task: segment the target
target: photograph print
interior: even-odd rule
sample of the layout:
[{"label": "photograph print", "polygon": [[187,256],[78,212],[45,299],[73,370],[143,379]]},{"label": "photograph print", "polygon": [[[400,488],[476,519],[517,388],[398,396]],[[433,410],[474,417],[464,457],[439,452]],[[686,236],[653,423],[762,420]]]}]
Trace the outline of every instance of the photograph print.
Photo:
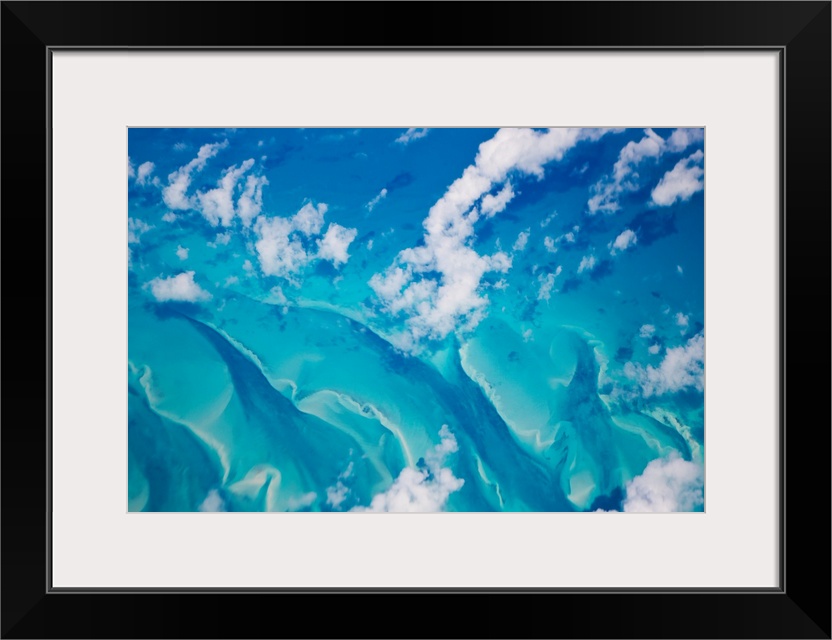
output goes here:
[{"label": "photograph print", "polygon": [[128,512],[703,512],[705,508],[704,128],[138,128],[128,128],[127,206],[128,352]]}]

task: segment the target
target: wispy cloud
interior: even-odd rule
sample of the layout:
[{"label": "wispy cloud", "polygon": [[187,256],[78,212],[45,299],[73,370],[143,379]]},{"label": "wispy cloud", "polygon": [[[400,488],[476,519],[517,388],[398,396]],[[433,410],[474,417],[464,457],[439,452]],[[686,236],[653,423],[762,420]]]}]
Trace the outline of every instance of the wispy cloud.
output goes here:
[{"label": "wispy cloud", "polygon": [[395,142],[404,145],[406,145],[415,140],[423,138],[428,134],[429,130],[428,128],[409,128],[402,134],[396,138]]},{"label": "wispy cloud", "polygon": [[380,192],[367,203],[366,207],[371,213],[375,207],[387,196],[388,192],[387,188],[382,188]]}]

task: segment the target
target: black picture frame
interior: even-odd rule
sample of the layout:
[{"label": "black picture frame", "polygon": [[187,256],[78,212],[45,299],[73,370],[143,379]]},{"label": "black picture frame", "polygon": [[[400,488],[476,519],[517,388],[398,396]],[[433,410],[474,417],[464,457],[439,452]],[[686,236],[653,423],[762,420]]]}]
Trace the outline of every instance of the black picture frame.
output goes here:
[{"label": "black picture frame", "polygon": [[[2,56],[2,290],[2,409],[0,485],[0,634],[3,638],[196,637],[452,637],[830,638],[830,325],[830,97],[830,2],[619,2],[457,3],[123,2],[3,2],[0,17]],[[288,590],[82,591],[52,589],[49,575],[51,386],[61,382],[50,378],[50,123],[50,52],[61,49],[185,48],[201,50],[220,47],[228,48],[507,49],[767,49],[779,52],[781,77],[780,358],[781,365],[780,586],[774,589],[574,590]],[[393,628],[378,624],[387,618],[401,620]],[[321,612],[308,618],[299,613],[307,608]]]}]

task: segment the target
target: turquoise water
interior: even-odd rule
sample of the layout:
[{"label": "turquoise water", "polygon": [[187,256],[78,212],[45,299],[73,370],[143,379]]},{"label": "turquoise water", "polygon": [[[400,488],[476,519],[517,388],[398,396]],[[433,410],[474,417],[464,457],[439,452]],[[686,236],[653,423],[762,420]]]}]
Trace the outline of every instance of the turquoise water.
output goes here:
[{"label": "turquoise water", "polygon": [[[130,129],[129,205],[128,502],[129,511],[489,511],[702,510],[704,501],[704,215],[701,179],[702,132],[634,129],[594,132],[441,129],[405,135],[405,130]],[[590,199],[601,192],[610,210],[591,211]]]}]

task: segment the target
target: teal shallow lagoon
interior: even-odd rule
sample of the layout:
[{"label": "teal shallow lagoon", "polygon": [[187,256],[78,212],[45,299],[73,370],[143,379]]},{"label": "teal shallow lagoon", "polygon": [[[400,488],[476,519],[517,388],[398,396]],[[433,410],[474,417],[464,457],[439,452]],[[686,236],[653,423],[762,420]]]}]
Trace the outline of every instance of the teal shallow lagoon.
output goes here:
[{"label": "teal shallow lagoon", "polygon": [[704,509],[704,147],[702,130],[266,129],[130,129],[129,146],[128,508],[132,511],[700,511]]}]

